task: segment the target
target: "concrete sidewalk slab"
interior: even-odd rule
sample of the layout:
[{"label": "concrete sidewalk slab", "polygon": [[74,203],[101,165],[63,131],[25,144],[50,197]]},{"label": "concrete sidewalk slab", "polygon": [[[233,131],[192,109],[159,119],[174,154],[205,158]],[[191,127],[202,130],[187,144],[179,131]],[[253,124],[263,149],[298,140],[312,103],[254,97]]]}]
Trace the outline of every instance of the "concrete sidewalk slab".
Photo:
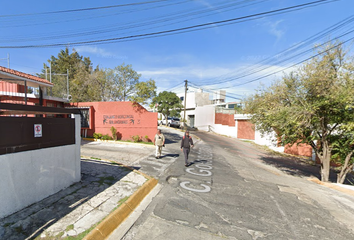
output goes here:
[{"label": "concrete sidewalk slab", "polygon": [[[63,239],[74,236],[81,239],[94,229],[104,232],[107,236],[118,226],[117,223],[122,221],[126,218],[157,183],[157,180],[152,178],[129,167],[107,161],[88,159],[82,159],[81,163],[82,171],[82,180],[63,190],[47,198],[5,218],[0,219],[0,239]],[[111,222],[115,222],[115,225],[107,225]],[[103,221],[108,216],[109,221]],[[111,219],[117,219],[117,221],[111,221]],[[112,211],[114,213],[111,218]]]}]

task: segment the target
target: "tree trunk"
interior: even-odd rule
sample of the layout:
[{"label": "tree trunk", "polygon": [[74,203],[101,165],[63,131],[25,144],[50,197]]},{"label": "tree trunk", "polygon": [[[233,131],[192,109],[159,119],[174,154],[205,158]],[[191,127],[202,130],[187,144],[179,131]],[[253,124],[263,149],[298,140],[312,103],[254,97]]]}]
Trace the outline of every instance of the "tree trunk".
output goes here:
[{"label": "tree trunk", "polygon": [[331,152],[327,141],[323,141],[322,143],[322,147],[323,153],[321,158],[320,156],[321,164],[321,181],[326,182],[330,181],[329,180],[330,164],[331,156]]},{"label": "tree trunk", "polygon": [[345,180],[346,176],[353,168],[354,164],[349,164],[351,158],[354,152],[354,151],[352,151],[346,156],[345,161],[343,165],[342,167],[341,165],[341,170],[337,177],[337,183],[343,184]]}]

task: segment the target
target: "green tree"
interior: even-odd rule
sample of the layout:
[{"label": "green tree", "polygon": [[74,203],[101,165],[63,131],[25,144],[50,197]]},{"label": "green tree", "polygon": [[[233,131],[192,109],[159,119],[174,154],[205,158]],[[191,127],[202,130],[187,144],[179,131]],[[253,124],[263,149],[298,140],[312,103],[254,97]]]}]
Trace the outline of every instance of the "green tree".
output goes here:
[{"label": "green tree", "polygon": [[72,96],[72,102],[81,102],[102,101],[106,101],[110,100],[109,91],[111,87],[107,80],[105,76],[105,72],[97,67],[94,71],[90,72],[86,71],[85,66],[81,63],[79,63],[79,66],[75,76],[70,85],[70,92]]},{"label": "green tree", "polygon": [[343,184],[345,180],[348,173],[353,171],[354,163],[354,123],[347,124],[341,125],[336,135],[332,136],[332,159],[336,164],[340,165],[340,171],[337,176],[337,183]]},{"label": "green tree", "polygon": [[141,104],[147,104],[148,101],[153,99],[156,95],[156,88],[155,81],[151,79],[148,81],[144,82],[140,82],[135,85],[135,91],[134,95],[129,96],[128,99],[131,101],[137,102]]},{"label": "green tree", "polygon": [[[259,90],[256,94],[250,97],[245,103],[245,113],[253,114],[252,121],[256,124],[257,128],[264,132],[270,132],[274,130],[278,135],[280,141],[284,144],[294,144],[303,143],[308,144],[313,148],[321,162],[321,181],[329,181],[330,162],[332,157],[333,140],[332,136],[337,135],[341,125],[347,124],[353,121],[354,86],[353,67],[352,63],[343,49],[341,44],[335,43],[331,43],[322,49],[319,55],[296,70],[288,75],[284,75],[281,81],[276,82],[268,88]],[[349,146],[343,145],[343,149]]]},{"label": "green tree", "polygon": [[156,106],[158,112],[164,115],[166,122],[166,127],[167,125],[167,117],[170,116],[179,116],[183,106],[180,99],[175,93],[171,92],[163,91],[158,94],[154,99],[153,97],[152,105]]},{"label": "green tree", "polygon": [[46,78],[46,74],[49,81],[50,79],[50,66],[51,68],[52,78],[52,82],[54,85],[52,89],[53,96],[60,97],[64,97],[67,92],[67,76],[63,75],[57,75],[60,74],[67,74],[67,70],[69,70],[69,85],[71,85],[71,82],[75,77],[78,71],[82,72],[83,69],[89,73],[92,69],[92,64],[90,58],[81,56],[74,50],[71,54],[68,48],[59,52],[57,57],[53,56],[46,62],[49,62],[44,64],[42,71],[38,76],[42,78]]},{"label": "green tree", "polygon": [[113,100],[126,101],[130,96],[134,94],[136,87],[136,86],[139,82],[141,75],[136,72],[136,71],[132,69],[132,65],[125,65],[125,63],[121,64],[123,65],[118,66],[114,69],[108,70],[107,75],[112,85],[112,87],[111,91]]}]

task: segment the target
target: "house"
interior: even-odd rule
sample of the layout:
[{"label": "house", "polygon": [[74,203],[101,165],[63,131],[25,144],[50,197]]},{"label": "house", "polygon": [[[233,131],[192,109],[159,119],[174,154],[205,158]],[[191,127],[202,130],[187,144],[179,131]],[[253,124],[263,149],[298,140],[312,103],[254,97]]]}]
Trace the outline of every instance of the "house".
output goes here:
[{"label": "house", "polygon": [[72,109],[63,109],[66,99],[55,98],[48,95],[53,84],[44,79],[4,67],[0,67],[0,130],[1,134],[0,143],[0,219],[49,196],[81,180],[80,151],[80,111]]},{"label": "house", "polygon": [[32,75],[11,69],[4,67],[0,66],[0,102],[5,103],[9,103],[29,105],[35,105],[53,107],[59,107],[64,108],[64,103],[68,103],[68,100],[51,96],[49,94],[53,84],[46,80]]},{"label": "house", "polygon": [[[225,102],[226,91],[222,90],[219,91],[213,95],[213,99],[209,100],[209,93],[204,93],[201,89],[196,92],[187,93],[186,104],[186,122],[188,126],[197,128],[198,130],[210,131],[227,136],[233,137],[238,139],[254,141],[256,144],[268,146],[270,149],[281,152],[309,157],[313,157],[312,147],[303,144],[295,145],[280,146],[277,138],[275,132],[271,134],[261,134],[250,121],[251,115],[238,114],[234,108],[242,103],[240,102]],[[184,114],[182,110],[182,119]]]}]

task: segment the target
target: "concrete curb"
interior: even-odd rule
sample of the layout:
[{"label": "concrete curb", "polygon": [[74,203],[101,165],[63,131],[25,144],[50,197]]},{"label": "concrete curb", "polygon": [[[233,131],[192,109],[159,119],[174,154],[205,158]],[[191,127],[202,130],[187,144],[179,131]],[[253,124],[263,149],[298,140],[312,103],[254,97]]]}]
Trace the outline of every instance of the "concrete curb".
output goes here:
[{"label": "concrete curb", "polygon": [[109,215],[96,227],[85,237],[82,239],[89,240],[106,239],[125,219],[129,216],[140,203],[150,192],[157,184],[159,182],[155,178],[151,178],[143,184],[137,191],[132,194],[126,202],[125,202]]},{"label": "concrete curb", "polygon": [[354,197],[354,191],[346,188],[341,187],[332,183],[327,182],[323,182],[316,178],[308,178],[309,181],[313,182],[318,184],[329,188],[334,189],[343,193],[345,193]]},{"label": "concrete curb", "polygon": [[146,147],[155,147],[154,145],[150,144],[146,144],[130,142],[122,142],[111,140],[104,140],[88,138],[82,138],[83,140],[95,142],[110,143],[114,144],[129,145],[148,146]]}]

